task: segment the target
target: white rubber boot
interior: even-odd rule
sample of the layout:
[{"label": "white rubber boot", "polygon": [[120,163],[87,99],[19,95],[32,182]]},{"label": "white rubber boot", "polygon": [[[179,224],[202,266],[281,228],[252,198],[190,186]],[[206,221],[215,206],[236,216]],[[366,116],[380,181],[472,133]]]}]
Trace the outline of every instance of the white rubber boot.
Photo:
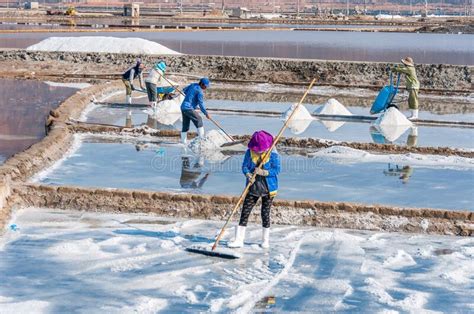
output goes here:
[{"label": "white rubber boot", "polygon": [[205,135],[205,132],[203,127],[200,127],[196,130],[198,131],[198,135],[200,139],[203,139]]},{"label": "white rubber boot", "polygon": [[414,136],[418,136],[418,127],[416,126],[412,126],[411,129],[410,135]]},{"label": "white rubber boot", "polygon": [[228,247],[231,248],[240,248],[244,246],[244,242],[246,227],[244,226],[236,226],[235,229],[235,239],[232,241],[228,243]]},{"label": "white rubber boot", "polygon": [[411,112],[411,116],[407,119],[412,120],[418,119],[418,115],[419,111],[418,109],[412,109]]},{"label": "white rubber boot", "polygon": [[262,241],[261,246],[262,248],[267,249],[269,248],[269,244],[270,228],[268,228],[262,227]]},{"label": "white rubber boot", "polygon": [[132,99],[131,95],[126,95],[126,103],[128,104],[132,104]]},{"label": "white rubber boot", "polygon": [[127,114],[125,123],[125,127],[130,128],[132,127],[132,112],[130,109]]},{"label": "white rubber boot", "polygon": [[181,132],[181,142],[183,145],[187,145],[187,132]]}]

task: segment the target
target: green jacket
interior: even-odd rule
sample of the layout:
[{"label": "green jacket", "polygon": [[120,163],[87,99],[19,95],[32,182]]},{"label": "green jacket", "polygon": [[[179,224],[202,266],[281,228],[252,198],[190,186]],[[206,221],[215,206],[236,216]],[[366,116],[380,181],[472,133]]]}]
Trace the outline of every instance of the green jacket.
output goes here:
[{"label": "green jacket", "polygon": [[392,68],[392,71],[395,72],[402,73],[406,75],[406,88],[409,89],[418,89],[421,87],[417,78],[415,67],[402,65],[403,66],[397,66]]}]

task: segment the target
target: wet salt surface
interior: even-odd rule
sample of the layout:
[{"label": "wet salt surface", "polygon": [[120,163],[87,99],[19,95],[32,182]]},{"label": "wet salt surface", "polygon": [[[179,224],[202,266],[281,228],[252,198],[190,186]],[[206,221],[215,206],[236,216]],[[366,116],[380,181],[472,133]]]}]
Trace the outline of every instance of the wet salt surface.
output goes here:
[{"label": "wet salt surface", "polygon": [[[473,307],[472,294],[473,279],[471,270],[474,240],[469,238],[298,227],[294,226],[271,226],[271,249],[263,252],[258,245],[261,235],[260,226],[249,224],[245,247],[239,250],[244,256],[237,260],[223,260],[186,252],[184,248],[194,245],[210,245],[223,223],[198,220],[172,220],[144,214],[111,214],[29,208],[17,212],[11,223],[20,227],[17,231],[7,230],[0,242],[0,270],[2,277],[0,284],[0,308],[7,312],[28,312],[33,308],[39,312],[167,312],[191,313],[207,311],[225,312],[236,311],[242,312],[270,310],[281,312],[380,312],[386,310],[405,312],[420,312],[435,311],[457,313],[466,312]],[[232,236],[229,230],[221,243],[223,247]]]},{"label": "wet salt surface", "polygon": [[[474,203],[474,174],[472,160],[463,158],[435,156],[429,157],[411,154],[405,155],[369,155],[362,151],[339,148],[333,148],[324,151],[314,152],[312,157],[281,152],[282,172],[279,179],[280,183],[278,197],[284,199],[306,199],[324,201],[342,201],[412,207],[471,210]],[[195,155],[189,149],[186,153],[182,146],[174,142],[151,143],[146,139],[139,141],[131,139],[119,144],[116,139],[94,137],[84,137],[78,149],[58,165],[37,178],[41,183],[53,185],[73,185],[90,187],[139,189],[183,193],[225,194],[238,195],[242,192],[245,183],[241,170],[243,151],[230,154],[213,151]]]},{"label": "wet salt surface", "polygon": [[[157,42],[181,53],[203,55],[218,55],[289,58],[332,60],[368,61],[399,62],[401,56],[411,55],[417,63],[453,64],[468,65],[474,64],[473,47],[473,35],[434,34],[420,33],[380,33],[333,31],[322,32],[281,30],[281,31],[210,31],[200,32],[193,31],[173,32],[134,32],[133,36]],[[81,36],[83,33],[30,33],[0,34],[0,47],[9,48],[24,48],[52,36]],[[130,37],[130,32],[95,32],[89,34],[93,36]]]},{"label": "wet salt surface", "polygon": [[22,80],[0,79],[0,164],[8,157],[25,149],[37,142],[45,136],[45,131],[44,124],[50,110],[55,108],[64,100],[73,94],[78,90],[76,85],[70,86],[63,86],[50,82],[42,82],[34,80]]},{"label": "wet salt surface", "polygon": [[[284,136],[291,137],[311,137],[339,141],[362,142],[375,142],[371,130],[371,124],[348,122],[344,123],[313,120],[315,121],[302,121],[298,123],[304,131],[300,133],[288,129],[284,132]],[[466,128],[423,126],[417,126],[416,145],[420,146],[461,148],[474,149],[474,129]],[[229,134],[251,134],[258,130],[264,129],[276,135],[284,122],[278,117],[227,114],[211,112],[211,114],[225,129]],[[86,120],[93,123],[106,123],[118,125],[124,125],[129,108],[112,108],[108,106],[95,105],[89,113]],[[257,103],[257,105],[246,102],[224,101],[211,100],[207,102],[209,108],[273,111],[283,112],[289,108],[291,104],[271,103]],[[459,114],[437,115],[426,112],[420,112],[420,118],[459,121],[474,121],[474,114]],[[132,108],[132,121],[134,125],[147,123],[148,117],[143,108]],[[399,145],[407,145],[408,141],[414,138],[409,136],[415,132],[409,128],[393,143]],[[362,114],[367,115],[368,108],[356,107],[347,107],[354,114]],[[204,125],[206,130],[216,128],[213,124],[203,117]],[[161,127],[168,129],[181,129],[181,123],[179,119],[173,126]],[[312,113],[319,106],[313,105],[306,105],[307,110]]]}]

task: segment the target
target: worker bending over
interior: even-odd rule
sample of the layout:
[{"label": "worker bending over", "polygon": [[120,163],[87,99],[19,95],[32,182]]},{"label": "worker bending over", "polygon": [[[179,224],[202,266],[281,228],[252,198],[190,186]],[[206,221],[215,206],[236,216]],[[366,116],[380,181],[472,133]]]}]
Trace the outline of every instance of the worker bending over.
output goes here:
[{"label": "worker bending over", "polygon": [[408,101],[409,108],[411,111],[411,116],[407,117],[411,120],[418,119],[418,113],[419,105],[418,96],[420,85],[417,77],[415,68],[413,60],[411,57],[407,57],[401,60],[403,65],[394,67],[391,70],[395,72],[405,74],[406,80],[406,88],[409,94]]},{"label": "worker bending over", "polygon": [[145,66],[144,65],[141,61],[142,60],[138,59],[135,65],[129,68],[122,76],[122,80],[126,88],[126,103],[131,105],[132,101],[132,91],[136,89],[135,88],[133,84],[133,81],[137,78],[139,79],[140,87],[143,91],[144,87],[143,86],[143,77],[142,73]]},{"label": "worker bending over", "polygon": [[204,103],[204,96],[203,91],[209,87],[210,83],[209,79],[205,77],[200,79],[199,83],[193,83],[189,85],[183,90],[185,97],[181,105],[182,119],[182,123],[181,142],[186,145],[187,143],[187,133],[189,130],[191,120],[198,130],[198,134],[201,139],[204,138],[204,131],[203,124],[201,116],[197,113],[196,109],[199,108],[206,118],[210,119],[210,115],[206,110]]}]

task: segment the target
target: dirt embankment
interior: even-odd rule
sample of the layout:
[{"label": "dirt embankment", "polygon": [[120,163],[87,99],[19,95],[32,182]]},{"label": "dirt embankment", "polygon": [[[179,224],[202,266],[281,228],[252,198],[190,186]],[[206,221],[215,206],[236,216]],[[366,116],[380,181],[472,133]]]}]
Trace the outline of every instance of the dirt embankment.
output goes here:
[{"label": "dirt embankment", "polygon": [[[457,149],[448,147],[434,147],[400,146],[392,144],[363,143],[357,142],[348,142],[323,140],[315,138],[302,138],[282,137],[278,145],[280,148],[313,149],[320,149],[335,146],[341,146],[378,153],[401,154],[411,153],[437,155],[450,156],[456,156],[468,158],[474,158],[474,152],[461,149]],[[137,136],[146,135],[158,137],[173,137],[178,139],[180,136],[180,132],[175,130],[158,130],[142,127],[132,128],[110,125],[82,123],[72,123],[71,127],[74,131],[79,133],[112,134],[130,136]],[[252,135],[231,135],[236,140],[240,140],[249,141]],[[188,136],[193,137],[197,134],[192,132]]]},{"label": "dirt embankment", "polygon": [[[416,209],[348,203],[307,201],[274,200],[272,211],[272,221],[277,224],[284,224],[353,229],[393,231],[458,235],[468,236],[472,234],[471,225],[474,220],[474,214],[469,212],[426,209]],[[13,188],[21,201],[17,206],[32,206],[74,209],[79,210],[130,213],[152,213],[163,216],[186,218],[223,220],[237,201],[237,197],[218,195],[214,196],[210,195],[180,194],[114,189],[97,189],[66,186],[60,187],[29,184]],[[250,219],[255,222],[259,221],[259,211],[254,211]]]},{"label": "dirt embankment", "polygon": [[[202,76],[206,75],[212,78],[239,81],[269,82],[274,83],[304,85],[316,77],[319,85],[328,85],[340,87],[377,88],[387,83],[388,78],[384,71],[389,63],[306,60],[261,58],[218,56],[191,56],[187,55],[169,56],[142,56],[130,54],[54,52],[35,52],[23,50],[2,50],[0,56],[0,64],[5,64],[4,71],[18,71],[10,65],[20,61],[25,71],[35,71],[37,75],[46,74],[54,69],[62,70],[65,75],[73,68],[75,72],[102,75],[106,73],[118,74],[134,63],[137,57],[141,57],[145,64],[153,64],[158,59],[166,60],[170,71]],[[469,93],[472,89],[472,66],[443,65],[439,64],[416,65],[421,85],[426,91],[439,92],[452,92]]]}]

